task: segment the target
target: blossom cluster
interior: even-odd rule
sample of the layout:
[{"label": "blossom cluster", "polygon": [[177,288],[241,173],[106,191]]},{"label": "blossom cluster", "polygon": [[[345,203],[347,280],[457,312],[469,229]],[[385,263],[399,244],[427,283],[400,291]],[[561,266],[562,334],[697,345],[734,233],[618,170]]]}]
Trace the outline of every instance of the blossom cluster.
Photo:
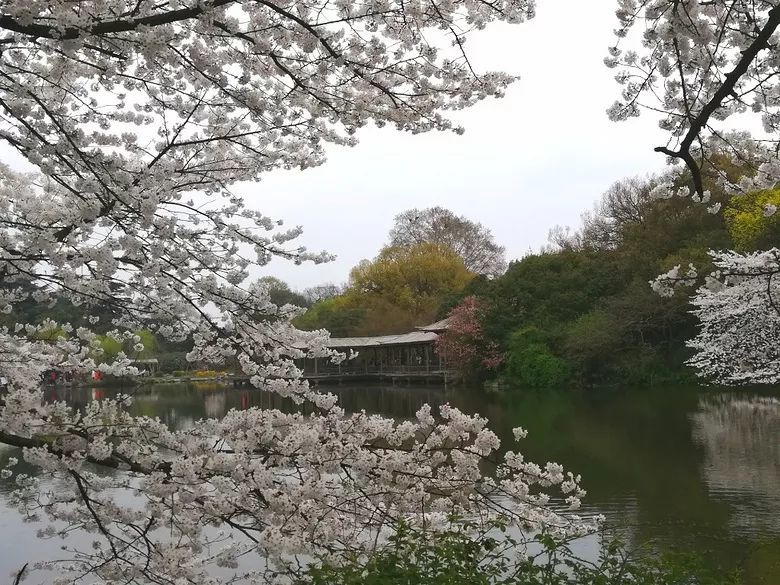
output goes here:
[{"label": "blossom cluster", "polygon": [[[25,432],[16,428],[27,461],[46,470],[47,476],[62,479],[55,494],[42,491],[36,478],[17,474],[16,505],[25,516],[45,518],[49,523],[43,534],[66,534],[75,529],[96,533],[95,548],[79,551],[65,570],[57,565],[63,584],[79,574],[90,573],[105,581],[213,583],[213,566],[232,569],[235,581],[246,582],[294,573],[305,558],[323,558],[333,562],[374,549],[388,531],[407,523],[441,524],[443,520],[457,515],[531,530],[543,526],[553,533],[570,538],[595,528],[595,522],[556,512],[552,503],[556,493],[561,507],[576,508],[583,493],[578,478],[556,464],[536,465],[512,450],[500,455],[501,442],[483,419],[444,404],[436,414],[426,405],[418,411],[414,420],[398,421],[362,412],[348,414],[334,405],[313,415],[256,409],[229,412],[222,420],[201,420],[188,430],[172,430],[159,420],[127,414],[128,397],[89,403],[84,412],[76,412],[60,402],[37,408],[38,417],[25,416]],[[27,405],[7,408],[5,416],[16,422]],[[107,476],[94,467],[109,466],[125,472]],[[263,563],[241,564],[249,556],[263,559]],[[495,467],[495,474],[483,473],[485,462]],[[516,429],[515,438],[525,437],[523,429]],[[135,495],[131,498],[117,496],[120,491]]]},{"label": "blossom cluster", "polygon": [[485,309],[477,297],[472,295],[463,299],[447,316],[448,328],[437,338],[435,346],[436,352],[450,363],[464,371],[479,367],[491,369],[497,368],[502,362],[504,358],[496,343],[486,337],[481,322],[484,316]]},{"label": "blossom cluster", "polygon": [[[734,2],[695,0],[618,0],[616,39],[605,60],[606,65],[617,70],[615,77],[622,89],[622,95],[607,111],[612,120],[623,120],[638,116],[644,109],[660,114],[659,125],[668,135],[668,143],[655,149],[677,161],[683,161],[692,173],[695,190],[701,198],[705,191],[700,174],[702,168],[719,158],[750,170],[739,183],[724,172],[719,176],[723,185],[738,190],[774,185],[780,169],[776,146],[780,140],[780,106],[778,78],[780,62],[773,48],[780,38],[780,7],[772,0],[738,0]],[[734,118],[744,114],[760,117],[760,140],[756,141],[747,132],[734,132]]]},{"label": "blossom cluster", "polygon": [[695,313],[701,322],[701,332],[688,343],[696,352],[688,362],[697,368],[701,375],[728,384],[774,384],[780,381],[780,353],[777,342],[780,336],[780,251],[775,248],[766,251],[743,254],[735,252],[711,253],[716,270],[698,290],[692,301]]}]

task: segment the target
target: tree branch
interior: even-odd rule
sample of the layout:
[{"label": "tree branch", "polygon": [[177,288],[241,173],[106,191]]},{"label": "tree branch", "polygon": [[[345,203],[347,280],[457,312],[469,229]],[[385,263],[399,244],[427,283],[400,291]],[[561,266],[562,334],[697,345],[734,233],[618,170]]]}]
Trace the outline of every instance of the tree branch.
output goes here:
[{"label": "tree branch", "polygon": [[26,25],[21,24],[15,19],[7,15],[0,16],[0,28],[23,34],[30,37],[39,38],[46,38],[60,41],[76,39],[83,36],[108,34],[131,31],[140,26],[153,27],[191,19],[199,16],[211,9],[221,7],[235,2],[237,0],[212,0],[208,2],[199,2],[195,6],[143,17],[99,22],[90,27],[84,28],[69,27],[62,30],[52,26],[34,23]]},{"label": "tree branch", "polygon": [[[768,18],[766,23],[749,47],[742,52],[742,56],[736,66],[726,77],[720,87],[696,116],[690,119],[690,126],[677,150],[672,150],[666,147],[655,147],[655,151],[683,160],[692,173],[695,190],[699,195],[703,194],[703,183],[701,175],[701,169],[691,154],[690,149],[694,142],[708,123],[709,119],[727,97],[733,95],[737,84],[760,52],[768,47],[768,41],[780,25],[780,4],[769,10]],[[681,80],[684,88],[684,80]]]}]

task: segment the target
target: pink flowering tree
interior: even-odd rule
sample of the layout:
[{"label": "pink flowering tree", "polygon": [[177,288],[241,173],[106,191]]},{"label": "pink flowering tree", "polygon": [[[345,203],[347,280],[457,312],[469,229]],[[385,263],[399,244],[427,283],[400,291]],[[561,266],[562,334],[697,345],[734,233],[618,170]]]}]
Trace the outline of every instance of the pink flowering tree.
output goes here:
[{"label": "pink flowering tree", "polygon": [[504,357],[496,343],[486,337],[482,326],[483,310],[482,303],[476,296],[472,295],[463,299],[448,315],[448,328],[436,339],[435,350],[439,356],[446,360],[448,366],[456,368],[465,375],[473,375],[485,369],[490,370],[497,368],[502,362]]}]

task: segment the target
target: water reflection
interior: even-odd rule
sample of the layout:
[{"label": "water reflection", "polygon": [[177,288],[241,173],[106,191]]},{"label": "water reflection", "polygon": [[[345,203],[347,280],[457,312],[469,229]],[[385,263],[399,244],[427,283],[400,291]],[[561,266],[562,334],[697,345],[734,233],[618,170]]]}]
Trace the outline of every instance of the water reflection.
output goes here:
[{"label": "water reflection", "polygon": [[[356,387],[343,385],[323,388],[334,393],[348,411],[364,411],[409,419],[425,402],[435,406],[449,402],[468,412],[478,412],[488,417],[506,448],[513,448],[511,428],[524,425],[530,433],[519,449],[535,462],[557,461],[582,476],[588,492],[584,512],[599,513],[637,544],[651,541],[661,548],[699,551],[711,563],[726,568],[744,567],[746,585],[778,585],[780,581],[780,398],[755,392],[723,393],[697,388],[579,392],[565,390],[498,395],[468,388],[370,386]],[[302,408],[274,394],[248,389],[225,388],[208,382],[196,385],[162,385],[133,390],[133,413],[157,417],[173,428],[186,428],[203,417],[221,417],[230,409],[256,407],[289,410]],[[0,575],[5,575],[33,550],[42,558],[57,554],[56,542],[36,543],[33,527],[23,525],[6,504],[10,484],[0,481],[0,530],[15,537],[0,549]],[[78,407],[114,394],[114,390],[73,388],[50,393],[49,399],[63,399]],[[0,447],[0,464],[18,451]]]},{"label": "water reflection", "polygon": [[705,396],[700,399],[698,411],[691,416],[693,441],[704,449],[702,469],[707,486],[713,497],[727,502],[737,511],[728,519],[734,532],[741,534],[768,535],[780,535],[780,443],[780,400],[774,397],[723,394],[712,397]]}]

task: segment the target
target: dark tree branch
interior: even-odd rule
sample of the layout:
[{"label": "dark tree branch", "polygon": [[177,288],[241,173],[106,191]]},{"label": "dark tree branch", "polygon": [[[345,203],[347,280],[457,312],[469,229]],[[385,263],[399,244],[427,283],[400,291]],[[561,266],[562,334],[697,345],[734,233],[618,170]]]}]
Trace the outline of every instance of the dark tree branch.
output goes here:
[{"label": "dark tree branch", "polygon": [[140,26],[147,26],[151,27],[174,23],[198,17],[211,9],[218,8],[235,2],[237,0],[212,0],[208,2],[200,2],[194,6],[143,17],[103,21],[86,28],[76,28],[72,27],[60,30],[55,27],[43,24],[35,23],[24,25],[8,15],[0,15],[0,28],[19,33],[35,38],[46,38],[60,41],[76,39],[83,36],[110,34],[131,31]]},{"label": "dark tree branch", "polygon": [[[699,195],[703,194],[703,182],[700,167],[691,154],[691,147],[708,123],[710,118],[722,104],[725,99],[735,94],[735,88],[740,79],[746,74],[751,64],[760,52],[768,47],[769,40],[780,25],[780,4],[769,10],[768,18],[766,23],[749,47],[743,51],[740,60],[734,68],[726,77],[720,87],[695,117],[690,118],[690,126],[676,151],[666,147],[657,147],[653,150],[671,157],[683,160],[692,174],[695,190]],[[684,88],[684,79],[681,80]]]},{"label": "dark tree branch", "polygon": [[13,585],[18,585],[20,584],[23,577],[29,564],[30,563],[25,563],[22,568],[18,571],[13,582]]},{"label": "dark tree branch", "polygon": [[[151,470],[115,453],[113,456],[105,459],[97,459],[88,455],[84,456],[85,460],[93,464],[114,469],[124,469],[146,475],[148,475],[154,471],[170,472],[170,464],[163,462],[158,463],[155,470]],[[28,438],[15,435],[0,431],[0,443],[12,446],[24,448],[45,448],[56,455],[63,456],[67,455],[68,453],[55,444],[53,441],[35,438]],[[71,433],[77,436],[83,436],[79,433]]]}]

